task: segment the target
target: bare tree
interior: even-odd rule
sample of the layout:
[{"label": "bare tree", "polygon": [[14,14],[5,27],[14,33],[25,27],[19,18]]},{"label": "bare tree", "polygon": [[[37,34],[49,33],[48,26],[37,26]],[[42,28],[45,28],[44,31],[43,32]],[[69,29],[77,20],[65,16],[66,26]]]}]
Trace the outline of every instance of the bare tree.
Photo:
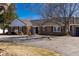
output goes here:
[{"label": "bare tree", "polygon": [[29,6],[24,4],[25,8],[30,10],[32,12],[30,13],[35,13],[39,15],[41,18],[45,18],[45,19],[54,17],[55,16],[54,13],[56,12],[54,12],[58,4],[52,3],[54,4],[50,3],[38,3],[40,4],[34,3],[35,4],[31,3],[33,4],[29,4]]},{"label": "bare tree", "polygon": [[55,11],[57,7],[58,4],[53,4],[55,3],[51,4],[53,3],[47,3],[45,4],[41,4],[41,6],[39,10],[39,11],[37,10],[36,12],[39,12],[39,14],[41,17],[42,18],[48,19],[48,20],[53,18],[54,16],[55,18]]},{"label": "bare tree", "polygon": [[[60,21],[61,19],[64,24],[65,24],[66,32],[69,32],[69,23],[70,19],[74,16],[77,16],[79,11],[79,4],[77,3],[47,3],[43,4],[42,3],[38,4],[30,4],[30,6],[29,6],[31,11],[40,15],[42,19],[43,18],[48,19],[48,20],[54,18],[52,17],[57,17]],[[34,8],[34,6],[35,6],[35,7]]]},{"label": "bare tree", "polygon": [[69,29],[69,23],[70,19],[74,16],[76,17],[78,15],[79,9],[79,4],[75,3],[62,3],[64,4],[59,4],[56,10],[55,11],[56,16],[61,19],[62,19],[63,23],[65,24],[66,32],[68,35]]}]

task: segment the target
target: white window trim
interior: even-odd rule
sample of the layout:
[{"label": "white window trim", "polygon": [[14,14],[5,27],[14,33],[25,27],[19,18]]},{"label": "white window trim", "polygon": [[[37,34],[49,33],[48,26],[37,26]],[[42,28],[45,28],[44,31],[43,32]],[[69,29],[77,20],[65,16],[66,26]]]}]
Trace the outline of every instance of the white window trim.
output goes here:
[{"label": "white window trim", "polygon": [[[61,26],[53,26],[53,33],[54,32],[61,32]],[[60,30],[57,29],[60,27]],[[56,29],[55,31],[54,29],[55,27]]]}]

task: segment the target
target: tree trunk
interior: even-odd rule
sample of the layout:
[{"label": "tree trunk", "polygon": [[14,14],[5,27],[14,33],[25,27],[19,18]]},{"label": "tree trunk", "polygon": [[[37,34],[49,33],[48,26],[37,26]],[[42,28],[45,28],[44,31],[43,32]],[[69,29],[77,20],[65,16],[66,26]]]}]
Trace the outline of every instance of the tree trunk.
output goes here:
[{"label": "tree trunk", "polygon": [[66,30],[66,34],[69,35],[69,22],[66,22],[65,26]]},{"label": "tree trunk", "polygon": [[3,34],[5,34],[5,27],[3,22]]},{"label": "tree trunk", "polygon": [[3,20],[3,34],[5,34],[5,21],[3,17],[4,22]]}]

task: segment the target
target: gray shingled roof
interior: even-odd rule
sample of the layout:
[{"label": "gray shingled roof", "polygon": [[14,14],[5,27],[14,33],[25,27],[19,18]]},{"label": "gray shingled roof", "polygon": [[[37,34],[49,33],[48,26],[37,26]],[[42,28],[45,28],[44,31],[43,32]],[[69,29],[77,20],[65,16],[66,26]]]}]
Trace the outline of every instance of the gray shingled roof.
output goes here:
[{"label": "gray shingled roof", "polygon": [[46,19],[37,20],[33,20],[31,21],[33,26],[40,26],[43,25],[41,26],[46,25],[51,25],[55,24],[62,25],[64,23],[62,21],[56,18],[54,18],[50,20]]},{"label": "gray shingled roof", "polygon": [[22,22],[28,26],[32,26],[32,22],[31,24],[30,20],[21,20]]}]

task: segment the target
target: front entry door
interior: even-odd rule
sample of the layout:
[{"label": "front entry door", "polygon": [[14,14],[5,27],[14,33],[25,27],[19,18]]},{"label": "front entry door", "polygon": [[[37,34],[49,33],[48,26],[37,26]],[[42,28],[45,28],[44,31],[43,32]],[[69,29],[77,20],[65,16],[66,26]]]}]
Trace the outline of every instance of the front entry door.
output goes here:
[{"label": "front entry door", "polygon": [[38,34],[38,27],[36,27],[35,30],[36,30],[36,34]]},{"label": "front entry door", "polygon": [[34,29],[33,33],[34,31],[34,34],[38,34],[38,27],[34,27],[33,31]]}]

